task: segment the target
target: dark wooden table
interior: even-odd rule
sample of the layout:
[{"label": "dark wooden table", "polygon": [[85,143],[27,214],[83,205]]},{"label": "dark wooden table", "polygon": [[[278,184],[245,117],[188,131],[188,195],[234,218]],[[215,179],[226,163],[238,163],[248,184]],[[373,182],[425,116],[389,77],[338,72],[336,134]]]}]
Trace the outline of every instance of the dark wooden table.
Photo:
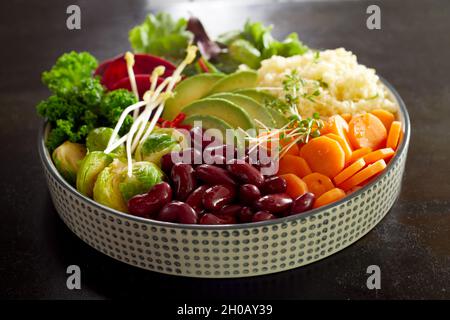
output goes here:
[{"label": "dark wooden table", "polygon": [[[299,269],[263,277],[229,280],[202,280],[166,276],[137,269],[115,261],[95,251],[72,234],[60,220],[50,200],[37,152],[36,140],[41,121],[35,113],[35,104],[49,94],[40,81],[40,73],[49,68],[61,53],[71,50],[86,50],[103,60],[129,49],[127,37],[130,28],[143,20],[149,9],[146,1],[79,1],[82,12],[82,30],[68,31],[65,23],[67,6],[78,1],[66,1],[2,1],[0,13],[0,32],[2,47],[0,51],[0,135],[1,155],[0,202],[0,298],[120,298],[124,297],[151,298],[246,298],[257,299],[344,298],[357,299],[450,298],[450,43],[450,2],[446,0],[422,1],[406,1],[392,0],[379,2],[382,13],[382,30],[371,31],[366,28],[366,8],[372,2],[358,1],[328,1],[270,5],[186,5],[165,9],[178,15],[187,15],[188,10],[203,19],[208,29],[213,33],[240,27],[247,17],[276,25],[274,33],[281,37],[292,31],[298,32],[302,40],[312,47],[323,48],[345,47],[358,55],[360,62],[373,67],[397,88],[409,110],[412,122],[412,138],[401,196],[386,218],[369,234],[347,249],[324,260]],[[66,287],[66,267],[72,264],[80,265],[82,272],[82,290],[69,291]],[[366,286],[366,267],[373,264],[381,267],[381,290],[368,290]]]}]

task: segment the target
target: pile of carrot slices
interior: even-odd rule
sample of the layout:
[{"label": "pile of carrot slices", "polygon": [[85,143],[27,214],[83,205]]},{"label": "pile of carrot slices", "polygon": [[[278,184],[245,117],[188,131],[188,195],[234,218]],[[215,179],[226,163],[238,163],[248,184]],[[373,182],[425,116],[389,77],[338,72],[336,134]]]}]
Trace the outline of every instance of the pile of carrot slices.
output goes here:
[{"label": "pile of carrot slices", "polygon": [[377,109],[369,113],[334,115],[327,120],[320,136],[311,140],[307,143],[293,148],[280,159],[278,175],[283,177],[287,183],[287,192],[291,197],[295,198],[307,192],[313,193],[316,198],[313,208],[320,207],[339,200],[352,192],[361,188],[384,170],[387,164],[394,155],[402,137],[402,126],[400,122],[395,120],[395,115],[383,109]]}]

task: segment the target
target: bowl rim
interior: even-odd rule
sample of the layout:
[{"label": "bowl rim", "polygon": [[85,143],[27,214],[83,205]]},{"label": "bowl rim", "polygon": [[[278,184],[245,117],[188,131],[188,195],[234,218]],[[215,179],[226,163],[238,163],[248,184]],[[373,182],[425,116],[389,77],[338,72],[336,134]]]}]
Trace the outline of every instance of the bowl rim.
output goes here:
[{"label": "bowl rim", "polygon": [[385,170],[377,177],[362,188],[346,196],[338,201],[322,207],[313,209],[304,213],[289,216],[265,221],[236,224],[207,225],[193,224],[184,224],[168,222],[145,218],[136,216],[113,209],[96,202],[80,193],[61,176],[54,165],[50,155],[45,145],[44,138],[48,125],[47,121],[43,121],[43,124],[39,130],[38,139],[38,150],[41,161],[53,178],[63,185],[72,195],[80,199],[101,210],[108,211],[110,214],[137,222],[162,227],[193,230],[209,230],[213,231],[220,230],[230,230],[256,228],[286,223],[296,220],[303,219],[339,206],[357,197],[384,178],[389,172],[393,170],[394,164],[400,161],[400,155],[407,150],[410,138],[410,118],[405,103],[399,94],[391,84],[379,75],[380,82],[386,87],[397,103],[399,116],[400,120],[404,126],[404,132],[401,144]]}]

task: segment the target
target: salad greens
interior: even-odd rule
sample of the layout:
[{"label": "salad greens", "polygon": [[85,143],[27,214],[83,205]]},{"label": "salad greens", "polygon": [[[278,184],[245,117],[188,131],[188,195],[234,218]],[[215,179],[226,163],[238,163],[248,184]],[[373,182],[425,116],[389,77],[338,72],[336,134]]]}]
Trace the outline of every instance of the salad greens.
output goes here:
[{"label": "salad greens", "polygon": [[[184,50],[193,40],[202,50],[202,62],[212,72],[219,72],[230,73],[236,71],[240,64],[244,64],[253,69],[259,68],[261,61],[274,55],[289,56],[303,54],[309,49],[299,39],[297,33],[291,33],[282,41],[276,40],[271,34],[272,26],[265,26],[260,22],[246,22],[242,30],[231,31],[219,36],[216,42],[210,40],[200,21],[196,18],[174,20],[168,13],[159,13],[155,15],[150,14],[141,25],[134,27],[129,34],[129,41],[135,53],[147,53],[163,57],[175,63],[179,63],[184,55]],[[185,74],[190,75],[203,72],[196,62],[185,70]],[[218,45],[222,48],[222,52],[217,50],[221,50]]]},{"label": "salad greens", "polygon": [[297,33],[292,33],[288,35],[284,41],[277,41],[271,34],[272,26],[265,26],[260,22],[253,22],[247,21],[242,31],[233,31],[225,33],[218,37],[217,41],[228,48],[227,52],[219,56],[216,63],[222,71],[227,72],[234,71],[236,64],[244,64],[254,69],[259,68],[261,61],[275,55],[285,56],[286,57],[303,54],[309,50],[299,39]]},{"label": "salad greens", "polygon": [[[126,90],[118,90],[105,94],[105,90],[98,79],[91,76],[98,64],[96,59],[87,52],[72,52],[61,55],[51,70],[43,73],[42,80],[54,94],[47,99],[40,102],[37,106],[38,113],[49,121],[52,127],[47,140],[47,146],[50,152],[67,140],[74,142],[83,142],[88,133],[93,129],[99,126],[114,126],[123,110],[137,100],[132,93]],[[123,130],[130,127],[132,119],[128,117]]]},{"label": "salad greens", "polygon": [[166,13],[159,13],[155,15],[150,14],[141,25],[136,26],[129,32],[129,40],[133,50],[137,53],[144,53],[156,55],[178,64],[184,57],[186,48],[193,38],[193,34],[186,30],[187,24],[187,20],[182,18],[177,20],[172,19],[170,15]]}]

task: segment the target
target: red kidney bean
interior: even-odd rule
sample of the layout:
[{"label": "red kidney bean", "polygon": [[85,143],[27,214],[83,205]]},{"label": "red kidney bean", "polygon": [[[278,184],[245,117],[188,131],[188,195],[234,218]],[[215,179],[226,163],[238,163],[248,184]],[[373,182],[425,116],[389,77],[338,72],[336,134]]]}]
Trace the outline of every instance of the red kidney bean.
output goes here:
[{"label": "red kidney bean", "polygon": [[285,193],[287,188],[287,184],[285,179],[281,177],[275,176],[265,179],[265,180],[261,189],[264,195],[265,194]]},{"label": "red kidney bean", "polygon": [[228,224],[228,222],[220,217],[210,213],[206,213],[200,218],[199,223],[199,224],[206,225],[213,225],[224,224]]},{"label": "red kidney bean", "polygon": [[253,212],[250,207],[243,207],[240,212],[238,216],[238,221],[241,223],[247,223],[252,221],[253,216]]},{"label": "red kidney bean", "polygon": [[209,156],[210,155],[206,156],[205,155],[204,162],[208,162],[210,164],[223,168],[225,168],[226,164],[226,158],[223,156],[217,155]]},{"label": "red kidney bean", "polygon": [[292,215],[302,213],[311,209],[312,209],[315,198],[314,194],[308,192],[296,198],[294,201],[290,211],[288,215]]},{"label": "red kidney bean", "polygon": [[270,194],[262,197],[255,202],[255,207],[259,210],[267,211],[271,213],[281,213],[285,212],[289,210],[293,202],[291,198],[286,194],[281,193],[277,194]]},{"label": "red kidney bean", "polygon": [[173,166],[171,173],[171,178],[175,191],[175,197],[177,200],[184,201],[188,196],[195,188],[197,186],[197,182],[194,175],[194,170],[190,164],[178,163]]},{"label": "red kidney bean", "polygon": [[158,214],[157,218],[162,221],[172,222],[176,222],[184,224],[197,224],[198,216],[194,209],[187,204],[183,202],[177,201],[172,201],[163,207]]},{"label": "red kidney bean", "polygon": [[224,223],[225,224],[236,224],[237,222],[237,221],[236,217],[235,217],[224,215],[217,214],[217,215]]},{"label": "red kidney bean", "polygon": [[240,212],[242,208],[240,205],[235,204],[231,204],[225,206],[220,209],[219,214],[221,216],[227,216],[231,217],[236,218]]},{"label": "red kidney bean", "polygon": [[259,172],[260,171],[249,164],[241,160],[233,159],[227,163],[227,170],[235,177],[241,182],[255,185],[259,188],[263,184],[264,180],[263,175]]},{"label": "red kidney bean", "polygon": [[233,200],[235,196],[235,192],[234,188],[228,185],[216,185],[207,189],[204,193],[202,199],[204,207],[208,210],[217,211],[221,209],[225,205],[230,204]]},{"label": "red kidney bean", "polygon": [[194,165],[202,164],[202,153],[198,150],[193,148],[189,148],[179,152],[173,151],[162,156],[160,163],[161,168],[163,172],[164,172],[168,175],[170,175],[172,168],[175,163],[182,163]]},{"label": "red kidney bean", "polygon": [[195,170],[195,176],[200,180],[208,184],[212,185],[216,185],[220,184],[225,185],[234,185],[237,183],[233,179],[230,173],[226,170],[222,168],[216,167],[218,166],[204,164],[199,166]]},{"label": "red kidney bean", "polygon": [[161,170],[168,175],[170,175],[170,173],[174,164],[172,155],[177,154],[177,152],[171,152],[162,156],[160,163]]},{"label": "red kidney bean", "polygon": [[158,213],[161,208],[172,200],[172,190],[170,186],[167,182],[162,182],[153,186],[147,194],[137,195],[131,198],[128,202],[128,207],[129,213],[134,215],[148,218]]},{"label": "red kidney bean", "polygon": [[193,208],[198,214],[202,213],[204,209],[202,201],[203,196],[204,192],[210,187],[207,185],[202,185],[194,190],[187,198],[185,202]]},{"label": "red kidney bean", "polygon": [[140,194],[133,196],[128,202],[128,212],[133,215],[142,217],[147,218],[149,218],[152,210],[147,203],[147,195],[145,194]]},{"label": "red kidney bean", "polygon": [[244,204],[252,206],[256,200],[257,200],[261,197],[261,193],[257,186],[256,186],[252,184],[245,184],[240,186],[239,193],[239,198],[241,203]]},{"label": "red kidney bean", "polygon": [[276,219],[276,216],[266,211],[259,211],[253,215],[252,222],[256,222],[269,220]]}]

